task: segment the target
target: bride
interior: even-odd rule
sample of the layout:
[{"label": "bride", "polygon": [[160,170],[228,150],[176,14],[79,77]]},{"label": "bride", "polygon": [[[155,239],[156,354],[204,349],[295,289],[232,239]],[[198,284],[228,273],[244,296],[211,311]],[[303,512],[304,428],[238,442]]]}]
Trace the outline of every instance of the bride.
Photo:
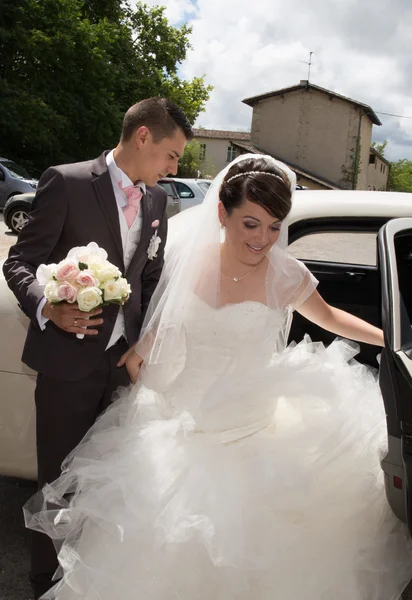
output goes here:
[{"label": "bride", "polygon": [[386,435],[385,416],[375,374],[355,361],[356,345],[340,339],[327,348],[306,339],[298,345],[286,346],[293,310],[338,336],[383,346],[382,331],[325,303],[316,290],[317,282],[304,265],[287,254],[287,221],[296,181],[292,172],[269,156],[244,155],[235,160],[214,181],[201,207],[176,218],[177,230],[169,243],[164,272],[150,305],[140,342],[123,357],[135,386],[118,391],[116,400],[65,461],[61,477],[36,495],[25,507],[27,525],[51,535],[59,552],[58,584],[43,597],[64,600],[300,600],[395,600],[412,576],[412,548],[404,525],[397,521],[386,504],[378,454]]}]

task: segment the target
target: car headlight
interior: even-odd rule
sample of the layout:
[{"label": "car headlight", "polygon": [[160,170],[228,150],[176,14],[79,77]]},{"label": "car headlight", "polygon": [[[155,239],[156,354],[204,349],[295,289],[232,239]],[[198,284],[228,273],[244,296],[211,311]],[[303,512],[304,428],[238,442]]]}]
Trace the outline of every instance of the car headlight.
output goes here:
[{"label": "car headlight", "polygon": [[37,189],[37,183],[30,182],[30,186],[35,189]]}]

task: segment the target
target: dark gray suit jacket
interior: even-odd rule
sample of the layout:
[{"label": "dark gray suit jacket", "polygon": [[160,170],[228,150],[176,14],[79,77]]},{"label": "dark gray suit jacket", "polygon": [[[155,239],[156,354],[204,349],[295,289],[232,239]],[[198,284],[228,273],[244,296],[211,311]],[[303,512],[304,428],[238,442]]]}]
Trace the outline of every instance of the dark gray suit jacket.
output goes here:
[{"label": "dark gray suit jacket", "polygon": [[[43,296],[43,291],[35,279],[36,268],[43,263],[56,263],[64,258],[72,247],[85,245],[93,241],[107,251],[109,261],[116,265],[127,278],[132,288],[131,297],[124,307],[125,327],[129,344],[137,341],[145,314],[153,292],[159,280],[164,261],[164,249],[167,233],[167,193],[159,186],[148,188],[141,202],[142,212],[142,226],[140,242],[126,272],[124,267],[118,208],[105,158],[106,151],[96,160],[48,168],[41,177],[29,222],[22,231],[16,244],[11,248],[3,269],[8,285],[15,295],[22,309],[29,317],[31,321],[23,352],[22,360],[30,367],[41,373],[65,381],[78,381],[88,376],[96,366],[110,339],[119,308],[116,304],[103,308],[104,322],[97,336],[87,336],[80,340],[49,322],[43,332],[40,328],[36,316],[37,307]],[[157,219],[160,223],[157,229],[161,242],[157,258],[148,260],[147,249],[155,230],[151,225]]]}]

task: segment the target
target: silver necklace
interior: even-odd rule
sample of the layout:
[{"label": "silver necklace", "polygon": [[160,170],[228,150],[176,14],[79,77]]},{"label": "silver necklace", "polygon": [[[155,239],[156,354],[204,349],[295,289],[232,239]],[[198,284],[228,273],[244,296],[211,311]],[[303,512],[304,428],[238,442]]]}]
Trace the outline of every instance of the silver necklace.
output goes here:
[{"label": "silver necklace", "polygon": [[229,277],[225,275],[221,272],[221,275],[226,279],[232,280],[232,281],[237,283],[238,282],[242,280],[255,271],[259,265],[258,263],[251,271],[250,271],[243,276],[239,277]]}]

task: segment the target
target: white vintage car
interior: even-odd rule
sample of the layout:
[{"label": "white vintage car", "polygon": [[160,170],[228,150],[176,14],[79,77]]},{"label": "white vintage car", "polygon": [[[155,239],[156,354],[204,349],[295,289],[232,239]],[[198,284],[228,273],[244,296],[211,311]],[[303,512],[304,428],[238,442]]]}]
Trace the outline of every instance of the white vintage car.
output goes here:
[{"label": "white vintage car", "polygon": [[[382,461],[388,500],[395,513],[412,527],[412,507],[408,492],[412,485],[412,382],[412,195],[392,192],[334,191],[297,191],[290,219],[289,248],[294,255],[303,260],[319,281],[319,290],[326,301],[384,328],[387,346],[381,356],[380,381],[387,414],[389,451]],[[21,363],[20,356],[28,323],[3,279],[0,283],[2,348],[0,359],[0,474],[32,479],[36,479],[33,393],[36,375]],[[329,343],[334,337],[296,314],[291,328],[291,339],[300,340],[306,332],[313,339]],[[358,360],[376,367],[379,349],[362,344]],[[170,239],[179,233],[185,222],[185,211],[169,220]]]}]

